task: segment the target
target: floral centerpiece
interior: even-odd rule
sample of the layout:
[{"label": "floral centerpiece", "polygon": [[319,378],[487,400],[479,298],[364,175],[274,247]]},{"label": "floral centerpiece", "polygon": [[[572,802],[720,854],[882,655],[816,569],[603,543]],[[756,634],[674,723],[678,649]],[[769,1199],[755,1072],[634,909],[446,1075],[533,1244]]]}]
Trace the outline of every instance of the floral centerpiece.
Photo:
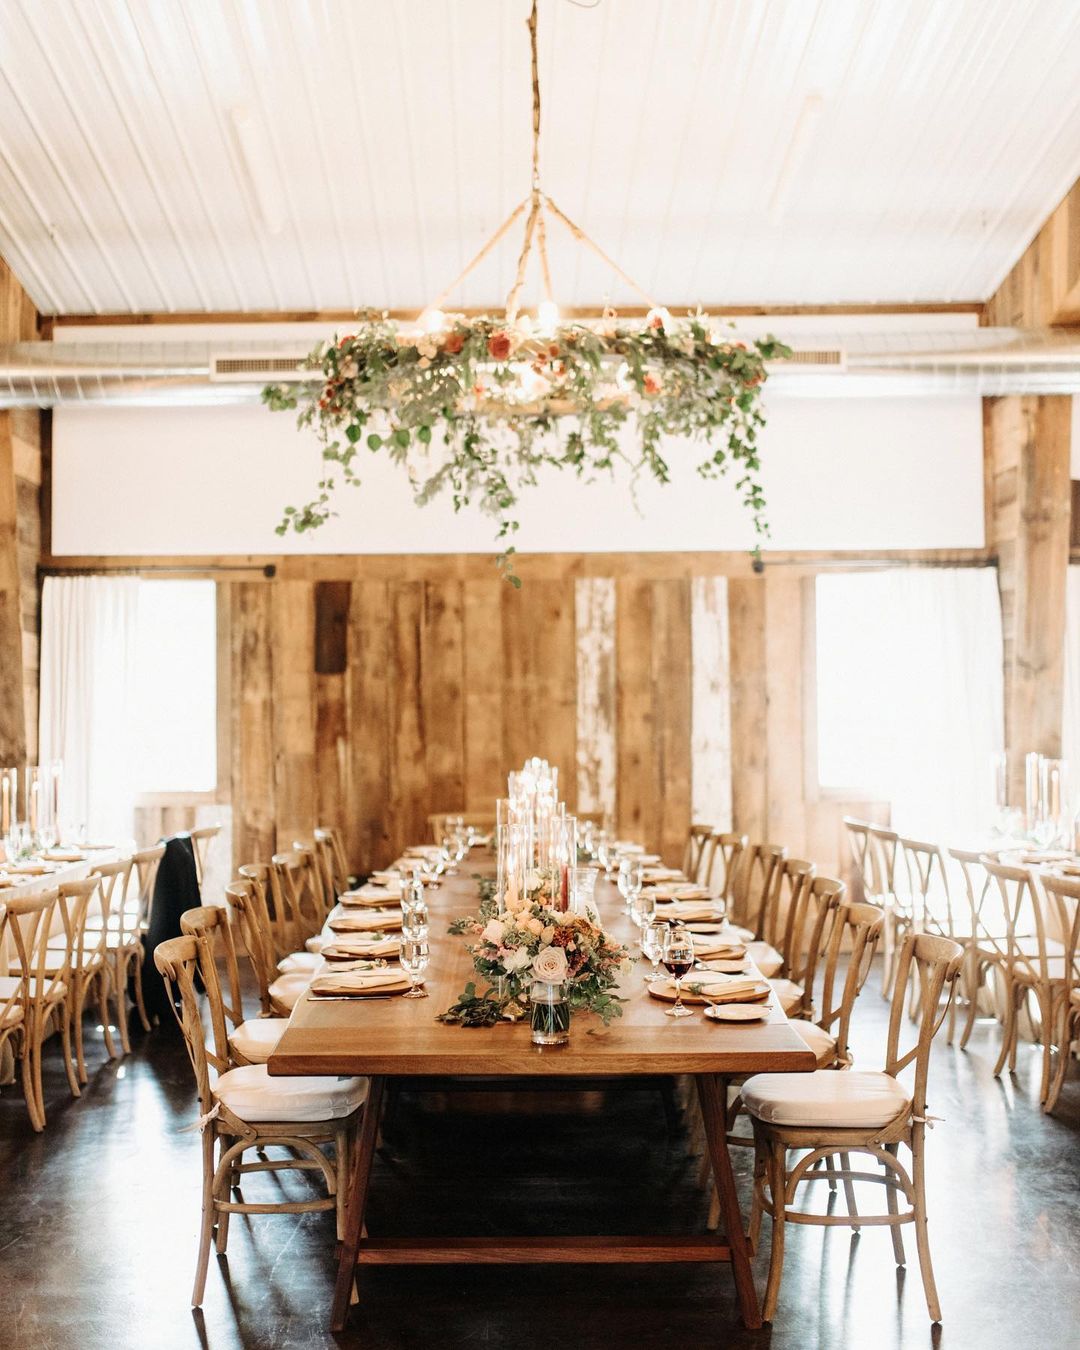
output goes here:
[{"label": "floral centerpiece", "polygon": [[517,907],[495,912],[492,903],[483,904],[478,914],[454,922],[449,932],[467,935],[476,971],[490,986],[481,995],[470,982],[459,1001],[440,1016],[440,1020],[470,1025],[489,1025],[502,1018],[519,1016],[535,981],[562,986],[568,1007],[597,1014],[605,1024],[622,1013],[618,997],[612,992],[619,977],[632,969],[628,951],[587,918],[577,914],[553,910],[540,900],[523,898]]}]

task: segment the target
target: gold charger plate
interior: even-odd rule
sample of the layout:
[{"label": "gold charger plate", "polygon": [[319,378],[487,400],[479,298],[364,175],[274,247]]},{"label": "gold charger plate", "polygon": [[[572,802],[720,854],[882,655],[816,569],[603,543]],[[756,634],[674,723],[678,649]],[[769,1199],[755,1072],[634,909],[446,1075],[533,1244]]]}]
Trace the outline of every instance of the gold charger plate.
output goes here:
[{"label": "gold charger plate", "polygon": [[401,929],[403,920],[401,910],[376,913],[371,912],[364,914],[344,915],[328,920],[328,926],[334,933],[343,934],[347,933],[388,932]]},{"label": "gold charger plate", "polygon": [[[771,987],[766,981],[759,981],[754,988],[749,989],[741,988],[730,993],[710,992],[709,995],[693,993],[689,986],[694,982],[691,975],[683,982],[682,1003],[689,1004],[755,1003],[767,999],[771,993]],[[677,1000],[674,989],[668,989],[666,979],[655,982],[650,981],[646,986],[648,993],[658,1000],[673,1003]]]},{"label": "gold charger plate", "polygon": [[348,962],[358,960],[370,960],[391,959],[397,956],[400,951],[400,941],[395,940],[381,950],[375,950],[375,946],[384,947],[383,943],[367,943],[359,940],[355,944],[341,943],[332,943],[322,947],[320,954],[324,960],[331,962]]}]

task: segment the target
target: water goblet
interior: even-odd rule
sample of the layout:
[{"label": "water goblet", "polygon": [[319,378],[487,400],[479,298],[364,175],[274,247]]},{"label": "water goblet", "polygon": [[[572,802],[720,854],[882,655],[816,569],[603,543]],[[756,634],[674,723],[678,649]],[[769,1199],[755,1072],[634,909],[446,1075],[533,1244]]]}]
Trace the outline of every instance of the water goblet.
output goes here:
[{"label": "water goblet", "polygon": [[643,889],[643,870],[641,864],[634,859],[630,859],[627,877],[627,900],[629,912],[633,917],[635,904]]},{"label": "water goblet", "polygon": [[631,872],[631,864],[629,859],[623,859],[619,864],[617,879],[618,890],[624,901],[624,912],[630,914]]},{"label": "water goblet", "polygon": [[639,889],[632,899],[631,906],[631,916],[637,924],[639,928],[644,929],[653,923],[655,918],[656,898],[654,890]]},{"label": "water goblet", "polygon": [[664,966],[675,982],[676,1000],[673,1006],[665,1014],[675,1018],[691,1017],[694,1013],[681,1002],[682,980],[692,971],[694,964],[694,954],[693,941],[690,931],[680,924],[669,925],[663,939],[662,960]]},{"label": "water goblet", "polygon": [[667,928],[667,924],[649,923],[642,929],[641,946],[644,957],[651,962],[652,970],[650,978],[654,981],[658,976],[660,963],[663,951],[663,940]]},{"label": "water goblet", "polygon": [[408,998],[428,998],[427,992],[422,986],[422,978],[429,961],[429,945],[426,936],[407,936],[403,932],[399,961],[410,982],[410,989],[403,997]]}]

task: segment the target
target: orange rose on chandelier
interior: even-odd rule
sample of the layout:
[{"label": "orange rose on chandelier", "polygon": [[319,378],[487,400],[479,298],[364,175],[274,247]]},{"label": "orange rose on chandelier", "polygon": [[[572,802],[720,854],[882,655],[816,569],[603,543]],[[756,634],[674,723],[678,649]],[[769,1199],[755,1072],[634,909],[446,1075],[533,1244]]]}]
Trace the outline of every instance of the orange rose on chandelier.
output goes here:
[{"label": "orange rose on chandelier", "polygon": [[508,359],[513,348],[513,344],[510,334],[504,330],[498,330],[488,338],[487,348],[490,356],[497,361],[504,361]]}]

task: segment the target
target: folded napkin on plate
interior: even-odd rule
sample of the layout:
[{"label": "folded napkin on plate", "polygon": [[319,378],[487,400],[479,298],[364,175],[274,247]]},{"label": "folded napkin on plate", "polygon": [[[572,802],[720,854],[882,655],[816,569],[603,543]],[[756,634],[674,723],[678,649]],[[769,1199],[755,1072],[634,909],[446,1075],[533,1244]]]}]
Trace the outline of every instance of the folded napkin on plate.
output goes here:
[{"label": "folded napkin on plate", "polygon": [[643,880],[645,884],[650,885],[661,882],[680,882],[688,884],[683,872],[678,869],[662,867],[643,867]]},{"label": "folded napkin on plate", "polygon": [[23,875],[44,875],[54,870],[53,866],[45,862],[28,861],[8,864],[7,870],[12,873]]},{"label": "folded napkin on plate", "polygon": [[383,905],[400,899],[401,893],[400,882],[390,886],[373,885],[368,883],[355,890],[343,892],[339,897],[339,902],[347,906],[374,906]]},{"label": "folded napkin on plate", "polygon": [[321,949],[324,958],[334,957],[340,960],[348,958],[384,958],[396,955],[400,949],[400,939],[396,937],[389,937],[369,940],[357,939],[330,942]]},{"label": "folded napkin on plate", "polygon": [[717,916],[714,904],[710,901],[698,902],[658,904],[655,909],[656,918],[662,920],[674,920],[687,921],[710,920]]},{"label": "folded napkin on plate", "polygon": [[399,908],[391,910],[381,910],[334,917],[328,920],[328,925],[333,932],[373,932],[381,929],[400,927],[402,922],[402,912]]},{"label": "folded napkin on plate", "polygon": [[718,954],[713,954],[711,960],[701,960],[700,967],[713,972],[730,974],[735,972],[721,970],[721,964],[733,964],[737,962],[742,962],[745,969],[745,953],[737,952],[729,957],[722,957]]},{"label": "folded napkin on plate", "polygon": [[1072,861],[1074,854],[1064,850],[1028,850],[1020,854],[1020,862],[1030,864]]},{"label": "folded napkin on plate", "polygon": [[[763,983],[760,978],[752,978],[740,975],[726,975],[722,973],[694,970],[683,981],[684,992],[692,986],[698,986],[702,994],[708,996],[739,994],[747,994],[760,991]],[[672,992],[675,988],[675,982],[668,978],[666,985]]]},{"label": "folded napkin on plate", "polygon": [[652,894],[658,901],[704,901],[713,899],[708,888],[686,883],[681,884],[661,884],[651,887]]},{"label": "folded napkin on plate", "polygon": [[72,849],[66,849],[57,848],[48,850],[43,856],[46,860],[54,862],[77,862],[85,860],[87,856],[85,853]]},{"label": "folded napkin on plate", "polygon": [[377,990],[397,987],[401,986],[405,979],[402,970],[395,968],[372,970],[351,970],[343,972],[334,972],[316,977],[310,986],[310,991],[314,994],[361,994]]}]

